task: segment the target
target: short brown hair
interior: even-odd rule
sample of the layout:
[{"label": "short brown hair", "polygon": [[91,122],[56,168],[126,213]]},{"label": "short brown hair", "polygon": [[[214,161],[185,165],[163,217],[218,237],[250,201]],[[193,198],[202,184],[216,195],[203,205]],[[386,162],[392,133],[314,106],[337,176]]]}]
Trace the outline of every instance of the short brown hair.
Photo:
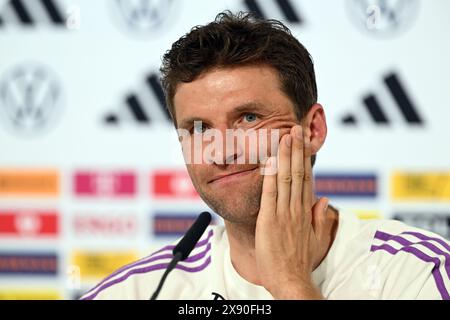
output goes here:
[{"label": "short brown hair", "polygon": [[188,33],[175,42],[170,49],[164,54],[161,68],[162,82],[165,93],[166,103],[175,125],[177,127],[175,111],[173,100],[179,83],[193,81],[201,74],[214,68],[234,67],[241,65],[266,64],[276,69],[280,78],[281,88],[293,103],[298,120],[303,119],[311,106],[317,102],[317,89],[312,58],[304,46],[294,37],[289,29],[281,21],[261,19],[250,13],[241,12],[234,14],[228,10],[217,15],[214,21],[204,26],[196,26]]}]

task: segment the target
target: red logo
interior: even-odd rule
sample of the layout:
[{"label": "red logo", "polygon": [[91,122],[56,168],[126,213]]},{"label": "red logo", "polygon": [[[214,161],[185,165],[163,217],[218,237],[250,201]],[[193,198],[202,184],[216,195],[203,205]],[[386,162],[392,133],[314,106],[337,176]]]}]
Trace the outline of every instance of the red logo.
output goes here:
[{"label": "red logo", "polygon": [[199,198],[199,196],[193,185],[189,176],[186,170],[159,170],[154,172],[151,178],[151,182],[153,189],[153,195],[156,197],[185,198]]},{"label": "red logo", "polygon": [[56,212],[52,211],[24,210],[12,210],[10,211],[0,211],[0,235],[3,236],[37,237],[46,236],[55,236],[59,233],[58,222],[58,216]]},{"label": "red logo", "polygon": [[101,196],[108,197],[130,197],[135,195],[136,191],[136,176],[133,172],[127,171],[111,171],[105,172],[81,171],[74,174],[74,191],[76,195],[91,197]]},{"label": "red logo", "polygon": [[127,236],[136,234],[137,230],[137,221],[135,216],[125,215],[127,216],[113,215],[99,215],[95,216],[89,215],[80,215],[75,217],[74,218],[74,231],[79,236],[107,236],[118,235]]}]

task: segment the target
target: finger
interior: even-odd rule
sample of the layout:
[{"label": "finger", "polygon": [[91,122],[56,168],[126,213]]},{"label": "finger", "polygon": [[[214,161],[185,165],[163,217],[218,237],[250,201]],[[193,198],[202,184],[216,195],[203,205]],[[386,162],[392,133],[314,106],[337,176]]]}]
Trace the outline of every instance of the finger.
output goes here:
[{"label": "finger", "polygon": [[291,173],[292,179],[291,188],[290,207],[292,215],[299,215],[302,209],[302,192],[304,173],[304,154],[303,150],[304,146],[303,137],[302,126],[294,126],[291,132],[293,137],[292,146],[291,169]]},{"label": "finger", "polygon": [[291,160],[291,154],[292,138],[290,134],[285,134],[281,139],[278,154],[278,162],[277,185],[277,214],[283,215],[284,214],[289,214],[290,209],[289,205],[290,201],[291,177],[291,170],[290,166]]},{"label": "finger", "polygon": [[304,138],[304,167],[303,188],[302,203],[303,205],[302,216],[305,220],[306,223],[311,223],[312,215],[312,179],[311,156],[311,144],[308,138]]},{"label": "finger", "polygon": [[[263,182],[261,198],[260,205],[260,212],[259,214],[264,216],[268,214],[271,215],[276,215],[277,199],[277,176],[272,174],[263,174]],[[265,169],[271,170],[276,164],[276,157],[271,157],[266,160]]]}]

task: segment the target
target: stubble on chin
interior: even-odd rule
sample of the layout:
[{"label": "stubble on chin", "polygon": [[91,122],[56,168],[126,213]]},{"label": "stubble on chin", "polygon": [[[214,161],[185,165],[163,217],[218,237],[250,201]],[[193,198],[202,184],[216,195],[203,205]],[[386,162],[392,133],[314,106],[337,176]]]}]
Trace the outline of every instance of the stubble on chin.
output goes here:
[{"label": "stubble on chin", "polygon": [[194,182],[194,185],[203,201],[216,213],[223,218],[226,222],[238,225],[247,226],[255,226],[260,206],[262,187],[262,175],[258,181],[245,189],[237,188],[231,195],[221,190],[217,191],[210,187],[205,191]]}]

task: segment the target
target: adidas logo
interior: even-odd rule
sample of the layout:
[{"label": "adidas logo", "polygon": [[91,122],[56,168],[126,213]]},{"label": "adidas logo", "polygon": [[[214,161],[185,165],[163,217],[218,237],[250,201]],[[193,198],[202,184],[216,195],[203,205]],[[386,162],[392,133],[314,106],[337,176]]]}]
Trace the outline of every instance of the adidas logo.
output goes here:
[{"label": "adidas logo", "polygon": [[[378,96],[372,93],[363,96],[362,101],[371,122],[375,123],[377,125],[388,125],[390,124],[399,118],[408,125],[413,125],[424,126],[424,120],[419,114],[415,105],[405,89],[396,73],[391,73],[383,78],[384,90],[388,91],[386,95],[382,94]],[[341,123],[345,126],[353,126],[357,124],[359,119],[352,113],[350,113],[341,118]],[[380,98],[385,104],[380,103]]]},{"label": "adidas logo", "polygon": [[157,73],[151,73],[145,78],[144,88],[137,93],[133,92],[125,96],[124,101],[124,106],[117,112],[109,113],[105,116],[104,121],[107,125],[115,125],[127,120],[141,124],[148,124],[153,121],[163,121],[167,122],[172,120],[166,105],[163,90],[158,77]]},{"label": "adidas logo", "polygon": [[[264,19],[273,18],[284,21],[290,23],[302,24],[303,20],[297,9],[293,6],[290,0],[274,0],[270,1],[244,0],[244,3],[248,11],[252,12],[257,16]],[[266,14],[269,12],[271,14]]]},{"label": "adidas logo", "polygon": [[33,26],[39,23],[44,23],[46,22],[56,26],[65,27],[67,18],[58,5],[57,0],[8,0],[0,9],[0,27],[2,27],[8,23],[17,23],[26,26]]}]

